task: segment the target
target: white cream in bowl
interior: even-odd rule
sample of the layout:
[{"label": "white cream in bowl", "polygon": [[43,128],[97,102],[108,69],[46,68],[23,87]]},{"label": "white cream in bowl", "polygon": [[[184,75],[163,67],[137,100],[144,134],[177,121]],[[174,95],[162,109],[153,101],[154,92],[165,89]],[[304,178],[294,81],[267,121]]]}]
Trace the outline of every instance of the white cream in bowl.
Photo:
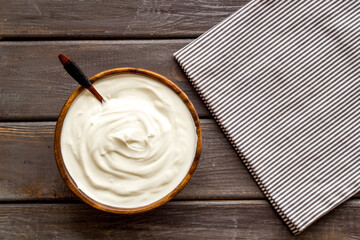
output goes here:
[{"label": "white cream in bowl", "polygon": [[183,101],[169,88],[165,85],[148,77],[137,74],[118,74],[96,81],[94,86],[108,102],[102,104],[87,91],[83,91],[72,104],[66,116],[62,127],[61,138],[61,153],[67,170],[79,189],[94,200],[109,206],[124,208],[134,208],[148,205],[164,197],[177,187],[187,174],[191,166],[195,156],[197,141],[196,127],[192,116]]}]

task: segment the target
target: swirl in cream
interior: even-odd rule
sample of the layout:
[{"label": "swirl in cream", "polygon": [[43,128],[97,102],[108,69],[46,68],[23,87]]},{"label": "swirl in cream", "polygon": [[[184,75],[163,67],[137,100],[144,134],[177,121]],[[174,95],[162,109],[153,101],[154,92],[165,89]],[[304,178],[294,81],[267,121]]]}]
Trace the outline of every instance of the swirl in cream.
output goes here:
[{"label": "swirl in cream", "polygon": [[105,96],[107,103],[101,104],[87,91],[83,91],[73,103],[67,114],[62,128],[61,141],[62,154],[66,168],[78,187],[91,198],[106,205],[125,208],[133,208],[147,205],[160,199],[172,191],[185,177],[194,159],[197,141],[196,128],[190,112],[180,98],[169,88],[163,84],[144,76],[136,74],[117,74],[98,81],[93,85]]}]

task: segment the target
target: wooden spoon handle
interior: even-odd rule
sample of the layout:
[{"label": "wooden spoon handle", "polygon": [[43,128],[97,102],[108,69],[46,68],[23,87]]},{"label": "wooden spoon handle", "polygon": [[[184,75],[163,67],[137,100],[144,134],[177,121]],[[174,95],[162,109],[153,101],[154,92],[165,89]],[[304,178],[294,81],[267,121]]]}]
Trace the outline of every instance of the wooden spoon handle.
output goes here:
[{"label": "wooden spoon handle", "polygon": [[59,59],[63,65],[65,70],[82,86],[88,89],[101,103],[105,101],[103,97],[102,97],[92,85],[92,84],[87,77],[74,61],[71,61],[69,58],[62,54],[58,55]]}]

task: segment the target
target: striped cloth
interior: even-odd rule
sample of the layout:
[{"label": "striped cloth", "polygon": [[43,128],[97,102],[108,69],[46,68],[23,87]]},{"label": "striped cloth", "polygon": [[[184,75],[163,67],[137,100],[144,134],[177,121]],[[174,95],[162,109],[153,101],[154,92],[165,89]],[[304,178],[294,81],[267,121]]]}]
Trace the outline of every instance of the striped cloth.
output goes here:
[{"label": "striped cloth", "polygon": [[254,0],[241,9],[174,54],[177,60],[236,150],[261,189],[292,232],[296,234],[302,231],[312,223],[360,190],[359,126],[359,77],[359,0],[338,0],[276,1]]}]

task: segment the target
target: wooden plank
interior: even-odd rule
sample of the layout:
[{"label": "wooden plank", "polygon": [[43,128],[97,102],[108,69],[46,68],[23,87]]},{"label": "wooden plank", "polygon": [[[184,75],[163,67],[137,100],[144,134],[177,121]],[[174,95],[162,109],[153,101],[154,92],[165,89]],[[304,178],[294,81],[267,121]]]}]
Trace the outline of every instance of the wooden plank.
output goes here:
[{"label": "wooden plank", "polygon": [[4,39],[33,38],[78,39],[101,39],[110,38],[114,39],[125,38],[147,38],[196,37],[216,24],[226,17],[246,4],[249,0],[210,0],[204,1],[182,0],[174,0],[152,1],[147,0],[97,1],[68,0],[60,1],[34,0],[6,0],[1,2],[0,13],[0,37]]},{"label": "wooden plank", "polygon": [[[20,123],[0,123],[0,201],[24,201],[28,200],[35,201],[47,201],[70,200],[77,199],[63,182],[58,172],[55,162],[53,151],[53,135],[55,126],[55,122],[25,122]],[[187,185],[176,198],[179,199],[266,199],[249,174],[233,149],[213,120],[207,119],[202,119],[201,122],[203,133],[203,148],[201,158],[195,174]],[[360,192],[354,196],[360,198]]]},{"label": "wooden plank", "polygon": [[198,95],[174,59],[173,53],[191,41],[189,40],[141,40],[139,41],[57,41],[25,42],[0,42],[0,120],[5,121],[12,120],[56,120],[59,113],[66,99],[77,86],[76,82],[69,77],[61,65],[57,57],[59,53],[64,53],[77,62],[88,76],[92,75],[108,69],[120,67],[137,67],[154,71],[167,77],[185,91],[194,104],[200,116],[211,116]]},{"label": "wooden plank", "polygon": [[278,240],[287,239],[359,239],[360,233],[360,200],[351,200],[338,207],[315,223],[298,236],[292,235],[286,226],[276,214],[267,201],[261,200],[247,201],[249,200],[235,201],[173,201],[159,208],[144,214],[125,216],[106,213],[92,208],[84,204],[0,204],[0,239],[197,239],[252,239],[256,240],[271,239]]},{"label": "wooden plank", "polygon": [[[55,126],[55,122],[23,122],[15,123],[0,123],[0,201],[12,201],[39,200],[43,201],[52,200],[70,200],[77,199],[63,182],[58,172],[55,162],[53,150],[53,135]],[[207,119],[202,119],[201,122],[203,133],[203,148],[201,158],[195,174],[187,185],[180,193],[176,199],[254,199],[265,198],[249,174],[233,149],[213,120]]]}]

